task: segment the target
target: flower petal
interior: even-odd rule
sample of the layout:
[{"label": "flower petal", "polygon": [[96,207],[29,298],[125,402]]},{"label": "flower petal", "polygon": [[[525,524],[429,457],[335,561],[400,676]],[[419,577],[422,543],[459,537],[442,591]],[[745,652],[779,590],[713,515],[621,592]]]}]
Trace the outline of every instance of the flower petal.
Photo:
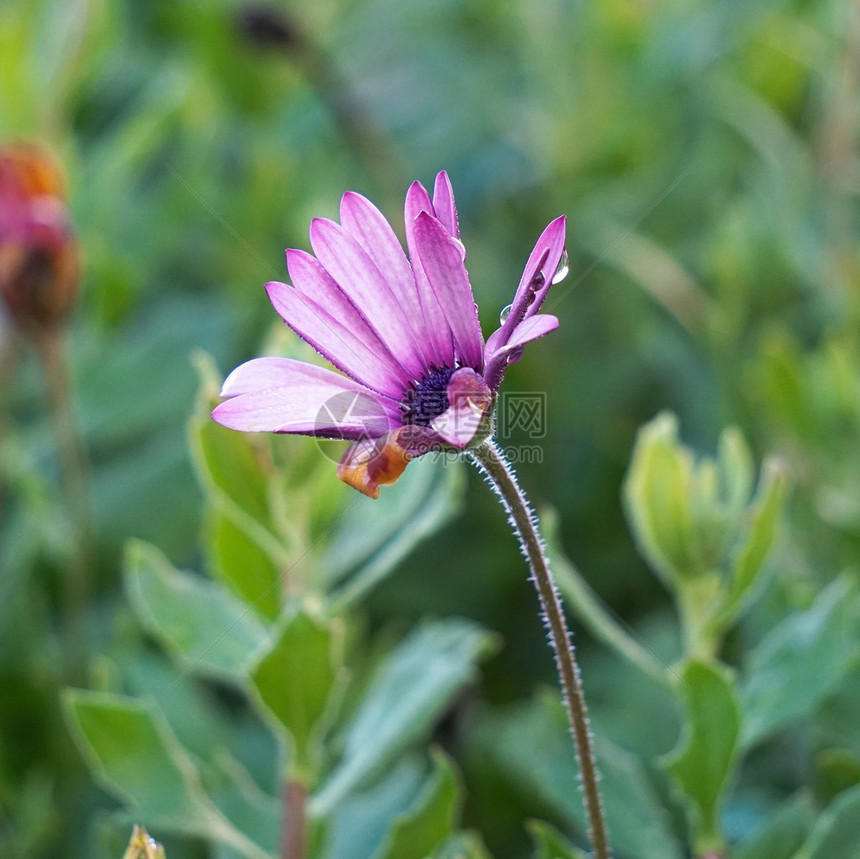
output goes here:
[{"label": "flower petal", "polygon": [[381,356],[406,384],[412,377],[393,356],[379,335],[372,327],[364,315],[316,258],[304,251],[295,249],[287,249],[286,254],[287,267],[293,286],[302,294],[317,305],[324,306],[329,313],[349,328],[364,342]]},{"label": "flower petal", "polygon": [[425,326],[425,336],[427,340],[425,349],[431,362],[439,367],[445,366],[454,367],[454,342],[450,327],[435,292],[430,284],[419,260],[415,234],[415,222],[420,213],[425,212],[432,215],[435,210],[424,187],[417,180],[409,188],[406,198],[404,215],[406,239]]},{"label": "flower petal", "polygon": [[559,324],[558,318],[549,314],[539,314],[527,318],[516,327],[505,345],[496,348],[493,352],[487,351],[486,356],[486,368],[484,374],[485,381],[493,391],[497,390],[501,383],[508,365],[520,359],[516,351],[521,351],[525,344],[543,336],[558,328]]},{"label": "flower petal", "polygon": [[565,216],[560,216],[548,225],[539,238],[527,262],[508,315],[501,327],[488,338],[486,352],[493,352],[505,346],[517,326],[524,320],[538,313],[552,284],[552,279],[559,265],[564,251],[566,223]]},{"label": "flower petal", "polygon": [[278,282],[266,283],[266,290],[275,309],[292,329],[330,362],[355,380],[380,393],[396,399],[402,397],[404,386],[401,378],[402,370],[398,369],[392,359],[387,360],[385,354],[369,345],[351,329],[329,313],[326,309],[291,286]]},{"label": "flower petal", "polygon": [[312,221],[310,232],[311,244],[318,259],[342,289],[359,309],[395,357],[414,378],[420,378],[426,368],[426,363],[406,314],[407,309],[403,307],[391,290],[387,280],[361,245],[340,225],[327,219],[317,218]]},{"label": "flower petal", "polygon": [[380,438],[374,439],[367,438],[356,442],[345,451],[338,465],[337,472],[339,478],[367,496],[376,499],[380,493],[380,486],[392,484],[401,476],[412,456],[399,442],[397,430]]},{"label": "flower petal", "polygon": [[473,295],[458,242],[449,235],[443,225],[428,213],[422,212],[416,217],[414,225],[414,238],[419,259],[412,261],[422,267],[445,315],[454,338],[456,356],[466,365],[478,370],[483,368],[483,340]]},{"label": "flower petal", "polygon": [[397,299],[411,328],[416,344],[424,356],[423,364],[428,365],[432,359],[425,354],[425,326],[418,292],[411,267],[404,251],[393,229],[378,208],[363,196],[354,192],[347,192],[342,198],[340,210],[342,225],[359,243],[388,282],[391,292]]},{"label": "flower petal", "polygon": [[452,375],[446,391],[450,405],[448,409],[431,421],[430,426],[443,440],[457,448],[462,449],[472,441],[484,421],[493,401],[493,394],[482,377],[470,368],[462,368]]},{"label": "flower petal", "polygon": [[334,438],[356,439],[383,435],[395,421],[399,412],[397,403],[376,394],[357,382],[334,372],[305,362],[286,358],[267,357],[250,360],[236,368],[225,381],[221,395],[230,398],[215,408],[211,416],[226,427],[251,432],[266,431],[303,434]]},{"label": "flower petal", "polygon": [[528,260],[515,296],[515,302],[532,281],[538,269],[539,262],[545,251],[547,255],[542,267],[545,278],[545,286],[529,307],[530,315],[537,313],[551,285],[564,251],[566,231],[566,217],[562,215],[550,222],[540,236]]},{"label": "flower petal", "polygon": [[434,186],[433,207],[436,216],[446,229],[452,238],[459,240],[460,236],[458,222],[458,218],[452,186],[447,172],[443,171],[437,175]]},{"label": "flower petal", "polygon": [[413,282],[411,266],[394,231],[384,216],[372,202],[356,192],[348,192],[342,196],[340,211],[342,225],[362,246],[381,272],[393,286],[403,291],[403,297],[417,310],[417,296],[414,289],[407,289]]}]

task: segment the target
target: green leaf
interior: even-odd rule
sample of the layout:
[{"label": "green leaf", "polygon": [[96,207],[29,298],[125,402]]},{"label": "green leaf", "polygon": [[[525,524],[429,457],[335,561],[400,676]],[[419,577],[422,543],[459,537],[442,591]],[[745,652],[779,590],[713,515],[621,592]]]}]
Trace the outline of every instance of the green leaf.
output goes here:
[{"label": "green leaf", "polygon": [[194,762],[207,795],[232,824],[265,849],[276,850],[280,825],[280,804],[274,797],[278,793],[281,774],[277,766],[278,750],[276,738],[248,708],[237,709],[234,703],[216,694],[210,683],[201,681],[191,674],[182,675],[175,666],[155,654],[144,652],[132,658],[125,658],[118,667],[135,697],[153,702],[153,707]]},{"label": "green leaf", "polygon": [[225,749],[220,749],[210,761],[212,773],[204,780],[207,794],[226,820],[240,832],[271,854],[277,854],[282,835],[283,806],[278,798],[261,790],[248,773]]},{"label": "green leaf", "polygon": [[[854,748],[827,748],[815,755],[816,771],[814,785],[816,796],[822,804],[826,803],[839,794],[855,785],[860,783],[860,753]],[[833,738],[827,737],[831,742]]]},{"label": "green leaf", "polygon": [[432,854],[432,859],[492,859],[489,852],[478,834],[470,831],[456,833],[446,840],[443,845]]},{"label": "green leaf", "polygon": [[252,610],[241,603],[218,583],[176,570],[156,547],[134,540],[127,547],[125,561],[125,580],[126,590],[139,621],[190,669],[227,678],[240,678],[245,675],[254,657],[269,642],[268,632]]},{"label": "green leaf", "polygon": [[373,856],[382,846],[394,821],[411,807],[423,793],[428,779],[428,766],[423,756],[416,754],[403,757],[385,771],[380,779],[365,789],[353,792],[339,802],[322,818],[315,814],[315,818],[329,820],[329,836],[324,854],[327,859],[366,859]]},{"label": "green leaf", "polygon": [[732,855],[733,859],[784,859],[793,855],[804,842],[811,831],[815,818],[815,811],[811,798],[806,792],[798,792],[778,807],[751,836],[735,848]]},{"label": "green leaf", "polygon": [[441,463],[430,455],[411,463],[397,483],[390,487],[375,500],[361,499],[348,510],[325,547],[320,564],[326,571],[330,585],[341,585],[333,597],[341,605],[353,604],[379,583],[421,542],[440,528],[455,515],[460,506],[464,487],[463,470],[459,463]]},{"label": "green leaf", "polygon": [[[275,525],[271,507],[272,493],[283,491],[283,480],[272,459],[268,439],[258,434],[237,432],[222,426],[211,419],[210,411],[218,400],[217,373],[210,357],[199,352],[195,361],[200,379],[200,385],[195,411],[188,424],[189,445],[198,478],[206,491],[210,514],[218,513],[225,517],[264,553],[278,570],[293,562],[285,536]],[[241,594],[247,594],[254,600],[262,598],[262,592],[252,591],[248,594],[248,587],[242,580],[242,568],[232,565],[222,568],[227,580]],[[277,577],[265,587],[279,583]]]},{"label": "green leaf", "polygon": [[860,784],[838,795],[819,818],[807,841],[793,859],[857,859],[857,847],[860,842]]},{"label": "green leaf", "polygon": [[756,499],[749,503],[754,471],[751,453],[738,430],[731,428],[724,430],[719,441],[717,458],[695,462],[690,451],[678,442],[676,418],[665,412],[641,428],[624,488],[628,518],[643,556],[675,593],[685,632],[685,653],[690,657],[709,659],[716,655],[722,636],[747,603],[760,577],[775,540],[786,490],[786,477],[773,461],[765,464]]},{"label": "green leaf", "polygon": [[72,732],[94,775],[106,789],[152,824],[194,832],[205,831],[210,812],[197,771],[184,751],[152,708],[135,700],[116,695],[70,690],[65,694],[64,701]]},{"label": "green leaf", "polygon": [[746,669],[742,692],[745,716],[743,743],[747,748],[784,727],[812,713],[826,697],[836,691],[844,675],[853,665],[860,650],[858,642],[858,625],[860,604],[854,584],[847,577],[836,580],[821,592],[809,609],[786,618],[765,637],[752,652]]},{"label": "green leaf", "polygon": [[693,527],[689,498],[693,475],[693,459],[677,441],[677,419],[665,411],[640,428],[624,488],[627,515],[639,548],[654,570],[671,587],[697,573],[694,549],[690,543]]},{"label": "green leaf", "polygon": [[[522,791],[532,803],[536,797],[564,816],[584,834],[586,825],[582,794],[579,788],[575,753],[564,708],[555,693],[546,692],[531,701],[510,707],[506,711],[492,716],[481,726],[479,737],[480,754],[498,762],[509,775],[511,785]],[[598,735],[595,739],[597,764],[601,775],[600,784],[608,828],[613,847],[627,859],[681,859],[680,847],[671,831],[670,822],[641,762],[637,757]]]},{"label": "green leaf", "polygon": [[720,497],[724,499],[732,521],[737,522],[742,519],[752,492],[755,473],[752,455],[746,442],[738,429],[731,427],[724,430],[720,436],[717,449],[717,461],[720,489]]},{"label": "green leaf", "polygon": [[679,691],[685,704],[685,732],[678,746],[664,761],[686,803],[695,833],[694,846],[700,853],[721,849],[722,843],[719,822],[719,811],[722,795],[733,773],[738,747],[741,724],[741,713],[728,670],[716,665],[694,660],[686,663],[680,676]]},{"label": "green leaf", "polygon": [[196,768],[158,713],[149,705],[123,696],[66,689],[63,698],[66,717],[73,735],[94,776],[106,790],[123,802],[135,816],[152,827],[201,836],[228,844],[249,859],[269,859],[269,855],[231,826],[205,794]]},{"label": "green leaf", "polygon": [[[271,769],[258,761],[270,762],[276,745],[270,733],[261,729],[261,722],[246,712],[238,713],[214,692],[211,684],[189,672],[183,673],[180,667],[147,647],[143,652],[121,656],[117,668],[129,695],[151,702],[178,741],[199,767],[203,779],[212,760],[226,750],[240,756],[257,755],[248,761],[267,785],[272,785]],[[248,742],[249,732],[254,732],[257,738],[254,744]]]},{"label": "green leaf", "polygon": [[300,609],[286,617],[275,637],[272,647],[257,664],[252,673],[252,682],[266,713],[278,728],[285,733],[293,754],[291,764],[300,778],[310,779],[319,754],[320,734],[331,706],[338,679],[342,669],[341,635],[336,621],[320,619],[305,609]]},{"label": "green leaf", "polygon": [[532,820],[527,823],[527,828],[532,838],[535,848],[534,859],[588,859],[587,854],[568,842],[560,832],[548,823],[537,820]]},{"label": "green leaf", "polygon": [[724,625],[729,623],[737,617],[765,565],[766,560],[775,541],[787,491],[787,476],[774,460],[765,464],[758,493],[750,514],[750,520],[745,539],[737,553],[737,558],[733,566],[731,584],[717,623]]},{"label": "green leaf", "polygon": [[316,814],[326,814],[350,792],[393,760],[418,738],[424,735],[445,710],[454,694],[475,677],[477,660],[490,649],[492,638],[474,623],[459,618],[425,624],[410,635],[383,663],[360,705],[347,731],[342,759],[313,801]]},{"label": "green leaf", "polygon": [[258,543],[221,510],[216,508],[210,509],[207,519],[207,539],[209,562],[212,574],[232,589],[244,602],[269,619],[277,619],[280,609],[279,569],[269,554],[261,549]]},{"label": "green leaf", "polygon": [[204,485],[228,498],[242,511],[254,520],[261,523],[269,523],[268,492],[268,479],[273,475],[273,466],[270,461],[263,440],[251,434],[238,432],[224,427],[212,420],[209,413],[212,403],[207,399],[190,421],[189,430],[192,454]]},{"label": "green leaf", "polygon": [[434,754],[434,769],[420,794],[410,807],[396,818],[381,849],[375,855],[375,859],[425,859],[453,830],[460,797],[460,788],[456,772],[452,763],[442,752],[437,750]]}]

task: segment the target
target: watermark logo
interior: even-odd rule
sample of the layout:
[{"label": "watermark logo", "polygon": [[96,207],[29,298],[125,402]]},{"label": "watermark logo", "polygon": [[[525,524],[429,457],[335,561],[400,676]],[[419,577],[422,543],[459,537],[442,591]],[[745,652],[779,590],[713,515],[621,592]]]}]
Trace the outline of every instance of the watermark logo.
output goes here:
[{"label": "watermark logo", "polygon": [[[359,392],[341,392],[324,401],[317,414],[314,423],[314,433],[320,442],[319,449],[326,457],[335,462],[339,461],[340,453],[322,441],[328,439],[351,441],[379,440],[385,436],[389,426],[388,416],[378,400],[370,395]],[[369,447],[366,454],[371,460],[374,455],[373,449]]]},{"label": "watermark logo", "polygon": [[[331,397],[321,405],[314,423],[314,430],[321,452],[332,461],[337,462],[343,451],[328,444],[327,440],[361,442],[360,453],[363,464],[368,464],[384,452],[390,426],[389,415],[375,397],[359,392],[342,392]],[[546,436],[547,407],[545,392],[512,393],[502,392],[498,398],[496,418],[495,436],[511,463],[537,464],[543,462],[543,448],[535,443]],[[462,456],[424,434],[424,426],[415,426],[414,438],[409,435],[409,448],[415,457],[429,452],[445,463],[458,460]],[[420,413],[438,411],[440,405],[429,399],[434,392],[419,392],[428,395],[428,399],[413,402],[411,407]],[[468,413],[461,414],[453,409],[452,427],[458,427],[457,421],[472,418]]]},{"label": "watermark logo", "polygon": [[547,419],[546,396],[545,392],[502,392],[499,397],[497,421],[497,436],[500,441],[509,441],[520,433],[530,440],[542,439],[546,436]]}]

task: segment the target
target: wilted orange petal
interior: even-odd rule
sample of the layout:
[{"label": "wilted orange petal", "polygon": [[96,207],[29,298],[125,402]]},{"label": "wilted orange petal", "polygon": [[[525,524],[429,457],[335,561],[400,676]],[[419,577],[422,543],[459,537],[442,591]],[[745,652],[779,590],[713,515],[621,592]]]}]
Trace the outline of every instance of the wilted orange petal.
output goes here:
[{"label": "wilted orange petal", "polygon": [[398,433],[394,432],[382,439],[367,439],[354,443],[343,455],[338,465],[337,474],[341,480],[371,498],[378,498],[381,485],[391,485],[401,476],[412,456],[398,441]]}]

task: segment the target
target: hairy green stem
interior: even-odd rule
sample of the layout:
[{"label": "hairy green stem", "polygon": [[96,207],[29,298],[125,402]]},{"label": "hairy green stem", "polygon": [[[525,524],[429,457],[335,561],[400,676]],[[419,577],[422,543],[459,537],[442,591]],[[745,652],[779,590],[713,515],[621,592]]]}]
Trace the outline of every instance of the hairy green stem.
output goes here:
[{"label": "hairy green stem", "polygon": [[559,595],[552,576],[535,515],[503,453],[491,438],[469,452],[470,459],[486,477],[502,502],[530,568],[532,580],[536,588],[555,657],[578,759],[590,836],[594,851],[594,859],[610,859],[611,855],[600,797],[599,780],[580,675]]}]

